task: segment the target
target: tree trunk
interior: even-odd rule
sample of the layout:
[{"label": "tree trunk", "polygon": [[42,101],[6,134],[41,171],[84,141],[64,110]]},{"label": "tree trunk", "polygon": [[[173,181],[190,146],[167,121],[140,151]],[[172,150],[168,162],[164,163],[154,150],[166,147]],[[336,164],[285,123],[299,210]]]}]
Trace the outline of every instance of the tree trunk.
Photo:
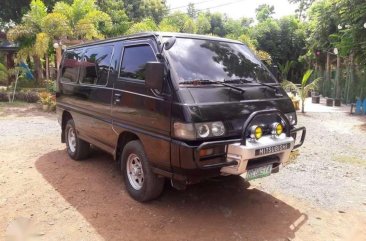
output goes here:
[{"label": "tree trunk", "polygon": [[320,90],[319,92],[323,93],[324,89],[324,79],[322,78],[323,76],[323,69],[321,64],[319,64],[319,68],[318,72],[319,71],[317,75],[317,77],[321,78],[321,84],[318,86],[320,86]]},{"label": "tree trunk", "polygon": [[34,65],[34,69],[35,69],[34,73],[36,80],[37,85],[43,78],[42,66],[41,61],[39,56],[35,55],[33,57]]},{"label": "tree trunk", "polygon": [[335,80],[335,98],[340,98],[340,71],[341,59],[339,55],[337,55],[337,64]]},{"label": "tree trunk", "polygon": [[349,57],[349,75],[348,82],[346,88],[347,88],[346,99],[346,100],[347,105],[350,101],[349,102],[350,96],[350,90],[354,80],[354,55],[352,52]]},{"label": "tree trunk", "polygon": [[55,57],[56,63],[56,65],[57,77],[59,73],[60,64],[61,66],[62,54],[62,50],[61,47],[55,49],[56,51],[56,59]]},{"label": "tree trunk", "polygon": [[50,78],[49,63],[49,57],[47,53],[45,56],[45,65],[46,75],[46,79],[49,80]]},{"label": "tree trunk", "polygon": [[[8,52],[7,55],[6,65],[7,69],[11,69],[15,67],[14,58],[14,53],[12,52]],[[12,81],[16,80],[15,79],[15,77],[11,75],[9,75],[7,82],[8,85],[10,85]]]},{"label": "tree trunk", "polygon": [[301,112],[304,113],[305,113],[304,107],[305,105],[304,101],[305,103],[305,99],[303,100],[302,101],[302,107]]},{"label": "tree trunk", "polygon": [[330,53],[327,53],[326,63],[325,70],[326,71],[325,74],[325,80],[323,85],[324,93],[323,93],[326,97],[328,94],[328,89],[327,91],[328,85],[330,82]]}]

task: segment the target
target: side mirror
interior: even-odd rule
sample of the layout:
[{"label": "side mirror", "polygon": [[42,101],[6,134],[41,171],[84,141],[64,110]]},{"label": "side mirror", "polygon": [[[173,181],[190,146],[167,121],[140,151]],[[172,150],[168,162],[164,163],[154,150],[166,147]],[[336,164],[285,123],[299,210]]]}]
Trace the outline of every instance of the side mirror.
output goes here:
[{"label": "side mirror", "polygon": [[164,64],[159,62],[148,62],[146,63],[145,72],[145,85],[150,88],[153,89],[157,89],[158,91],[162,91],[163,86],[164,74]]},{"label": "side mirror", "polygon": [[163,43],[163,46],[165,50],[170,50],[168,49],[172,48],[176,41],[176,37],[174,36],[168,39],[168,40]]}]

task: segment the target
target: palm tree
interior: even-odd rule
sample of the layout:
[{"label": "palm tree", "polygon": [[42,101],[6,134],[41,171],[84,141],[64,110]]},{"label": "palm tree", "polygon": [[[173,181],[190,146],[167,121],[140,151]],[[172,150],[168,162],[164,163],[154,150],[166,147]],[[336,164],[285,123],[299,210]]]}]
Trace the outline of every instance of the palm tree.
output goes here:
[{"label": "palm tree", "polygon": [[8,31],[7,36],[9,40],[18,42],[20,46],[20,50],[17,55],[22,59],[27,59],[28,56],[31,56],[34,62],[37,81],[42,79],[42,68],[40,58],[46,57],[50,47],[55,40],[66,39],[91,39],[104,37],[100,31],[101,26],[107,30],[113,26],[109,15],[97,9],[95,4],[96,0],[73,0],[72,4],[68,4],[64,2],[56,2],[52,13],[47,13],[47,9],[42,0],[32,0],[30,6],[29,12],[22,17],[22,22]]},{"label": "palm tree", "polygon": [[309,91],[312,91],[317,89],[318,88],[318,84],[321,79],[322,78],[318,78],[314,80],[310,83],[308,83],[309,79],[313,72],[313,70],[307,70],[303,76],[301,83],[301,86],[299,87],[292,82],[287,80],[284,80],[281,85],[282,85],[284,89],[289,90],[294,90],[299,94],[302,104],[302,113],[306,112],[305,111],[304,109],[305,105],[305,100],[308,95]]}]

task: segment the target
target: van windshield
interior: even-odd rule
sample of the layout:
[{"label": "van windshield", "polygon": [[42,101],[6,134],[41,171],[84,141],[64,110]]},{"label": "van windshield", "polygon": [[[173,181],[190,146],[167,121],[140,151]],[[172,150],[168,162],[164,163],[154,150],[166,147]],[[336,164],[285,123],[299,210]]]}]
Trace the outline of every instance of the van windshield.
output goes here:
[{"label": "van windshield", "polygon": [[229,82],[232,80],[244,80],[247,82],[278,83],[262,62],[243,44],[226,42],[214,40],[195,39],[183,38],[177,38],[176,42],[168,52],[172,60],[171,64],[177,74],[179,83],[204,80],[213,82],[222,81]]}]

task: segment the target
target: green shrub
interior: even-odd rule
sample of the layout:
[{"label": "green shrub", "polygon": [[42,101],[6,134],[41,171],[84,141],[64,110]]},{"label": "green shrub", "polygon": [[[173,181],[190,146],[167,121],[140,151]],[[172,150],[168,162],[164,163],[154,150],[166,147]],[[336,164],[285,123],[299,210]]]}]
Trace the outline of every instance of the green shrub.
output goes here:
[{"label": "green shrub", "polygon": [[[17,84],[17,88],[33,88],[37,87],[37,85],[36,81],[32,80],[29,80],[21,76],[21,78],[20,76]],[[15,83],[16,82],[11,83],[14,85]]]},{"label": "green shrub", "polygon": [[[20,101],[26,101],[26,93],[21,91],[20,92],[16,92],[15,95],[14,99]],[[12,93],[11,96],[12,98]]]},{"label": "green shrub", "polygon": [[27,92],[25,92],[25,101],[29,103],[34,103],[38,102],[39,98],[39,94],[37,92],[29,91]]},{"label": "green shrub", "polygon": [[5,91],[0,91],[0,102],[8,102],[9,101],[9,97],[7,92]]},{"label": "green shrub", "polygon": [[52,80],[45,80],[44,83],[45,89],[46,87],[47,92],[49,92],[53,94],[56,92],[56,81]]},{"label": "green shrub", "polygon": [[[20,91],[15,93],[14,100],[26,102],[30,103],[34,103],[38,102],[39,98],[39,96],[37,92],[33,91],[29,91],[23,92],[25,91]],[[8,97],[7,97],[8,95],[11,100],[13,96],[13,92],[0,92],[0,101],[8,101]],[[6,96],[6,100],[5,98]],[[2,94],[3,93],[5,94]]]}]

